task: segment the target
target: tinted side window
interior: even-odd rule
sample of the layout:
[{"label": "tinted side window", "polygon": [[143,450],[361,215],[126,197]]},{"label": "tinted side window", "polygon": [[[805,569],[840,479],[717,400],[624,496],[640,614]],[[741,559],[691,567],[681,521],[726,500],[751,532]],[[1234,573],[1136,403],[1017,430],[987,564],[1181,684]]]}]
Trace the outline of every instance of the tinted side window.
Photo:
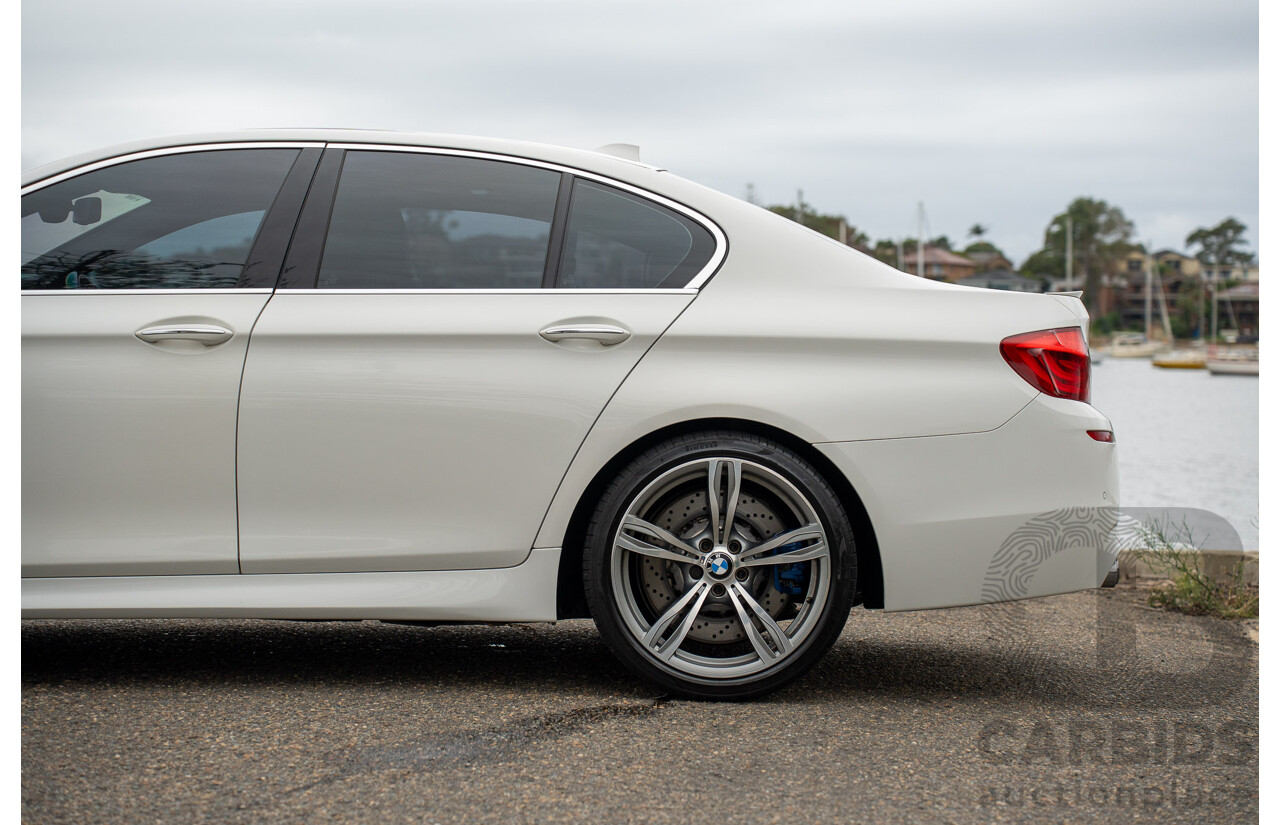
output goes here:
[{"label": "tinted side window", "polygon": [[564,288],[629,288],[684,287],[707,263],[715,252],[715,240],[707,230],[687,217],[653,202],[602,184],[580,179],[574,185],[558,286]]},{"label": "tinted side window", "polygon": [[344,161],[324,249],[317,286],[321,288],[414,289],[482,289],[541,288],[560,175],[554,171],[498,161],[432,154],[351,150]]},{"label": "tinted side window", "polygon": [[22,285],[24,289],[236,288],[263,218],[298,155],[298,149],[252,149],[185,153],[137,160],[90,172],[30,193],[22,198]]}]

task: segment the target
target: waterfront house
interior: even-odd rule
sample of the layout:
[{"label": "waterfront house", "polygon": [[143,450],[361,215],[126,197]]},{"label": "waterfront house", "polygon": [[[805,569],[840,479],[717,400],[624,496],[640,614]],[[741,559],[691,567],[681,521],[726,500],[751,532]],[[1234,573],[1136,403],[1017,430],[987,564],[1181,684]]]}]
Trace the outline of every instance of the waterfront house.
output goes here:
[{"label": "waterfront house", "polygon": [[977,273],[954,281],[958,285],[1011,291],[1039,293],[1045,291],[1045,282],[1037,278],[1027,277],[1007,269],[1000,269]]},{"label": "waterfront house", "polygon": [[[926,245],[923,253],[924,275],[928,279],[954,282],[975,273],[976,265],[973,261],[963,256],[942,248]],[[912,250],[904,256],[904,270],[909,273],[916,274],[918,260],[916,251]]]}]

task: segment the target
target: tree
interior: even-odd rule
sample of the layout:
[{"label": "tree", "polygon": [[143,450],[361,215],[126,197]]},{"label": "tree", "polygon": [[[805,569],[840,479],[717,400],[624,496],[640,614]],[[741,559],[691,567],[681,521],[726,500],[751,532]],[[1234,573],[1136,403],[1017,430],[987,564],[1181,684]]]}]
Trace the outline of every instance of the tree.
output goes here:
[{"label": "tree", "polygon": [[1084,274],[1084,300],[1091,313],[1097,315],[1101,276],[1134,247],[1130,240],[1134,232],[1134,226],[1124,215],[1121,209],[1103,201],[1081,196],[1072,201],[1064,212],[1054,216],[1046,230],[1042,249],[1032,254],[1021,268],[1024,273],[1042,277],[1060,277],[1065,273],[1068,217],[1070,218],[1073,253],[1072,275]]},{"label": "tree", "polygon": [[877,240],[873,248],[873,256],[880,261],[896,268],[898,265],[898,249],[897,245],[893,240],[887,239]]},{"label": "tree", "polygon": [[1195,256],[1203,265],[1244,265],[1252,263],[1255,254],[1236,248],[1246,243],[1243,235],[1247,227],[1235,219],[1228,217],[1216,226],[1211,228],[1199,228],[1187,236],[1186,243],[1187,247],[1197,246],[1201,247]]},{"label": "tree", "polygon": [[985,272],[999,267],[998,259],[1005,258],[1004,252],[990,242],[983,240],[978,240],[968,245],[960,253],[974,261],[977,266],[975,272]]},{"label": "tree", "polygon": [[980,241],[983,236],[989,231],[988,227],[980,223],[975,223],[968,231],[968,236],[977,238]]},{"label": "tree", "polygon": [[1196,287],[1197,324],[1196,328],[1200,335],[1204,336],[1204,310],[1203,295],[1205,284],[1205,269],[1211,266],[1222,266],[1245,265],[1253,262],[1254,254],[1237,248],[1246,242],[1242,236],[1248,227],[1232,217],[1228,217],[1213,228],[1199,228],[1188,235],[1185,242],[1187,247],[1196,246],[1201,247],[1195,256],[1202,263],[1202,272],[1200,282]]},{"label": "tree", "polygon": [[[871,241],[867,234],[848,222],[844,215],[819,213],[813,210],[810,204],[802,202],[800,206],[799,223],[834,239],[839,239],[839,226],[841,221],[845,221],[847,244],[853,246],[864,247]],[[793,205],[773,205],[766,208],[770,211],[793,220],[797,220],[797,208]]]},{"label": "tree", "polygon": [[[1201,285],[1191,279],[1182,280],[1172,298],[1169,308],[1170,327],[1174,338],[1191,338],[1196,334],[1200,327],[1203,306]],[[1167,272],[1161,267],[1161,276],[1172,275]]]},{"label": "tree", "polygon": [[1065,262],[1065,247],[1055,248],[1043,248],[1031,254],[1021,267],[1019,271],[1024,275],[1038,277],[1043,279],[1063,277]]}]

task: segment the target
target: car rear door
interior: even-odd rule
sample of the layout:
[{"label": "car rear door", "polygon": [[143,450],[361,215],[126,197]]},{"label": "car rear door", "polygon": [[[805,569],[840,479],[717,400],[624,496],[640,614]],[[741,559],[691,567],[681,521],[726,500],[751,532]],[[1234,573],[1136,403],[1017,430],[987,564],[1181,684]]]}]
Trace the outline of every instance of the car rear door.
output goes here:
[{"label": "car rear door", "polygon": [[24,577],[233,573],[238,571],[235,471],[235,422],[241,371],[252,326],[269,298],[321,146],[304,144],[230,145],[165,150],[121,158],[34,184],[23,191],[22,320],[22,447],[23,573]]},{"label": "car rear door", "polygon": [[680,208],[550,164],[474,153],[355,145],[327,149],[294,242],[280,289],[258,320],[246,363],[239,416],[241,567],[247,573],[463,569],[510,566],[526,558],[556,487],[598,414],[631,369],[697,293],[688,284],[720,260],[724,241]]}]

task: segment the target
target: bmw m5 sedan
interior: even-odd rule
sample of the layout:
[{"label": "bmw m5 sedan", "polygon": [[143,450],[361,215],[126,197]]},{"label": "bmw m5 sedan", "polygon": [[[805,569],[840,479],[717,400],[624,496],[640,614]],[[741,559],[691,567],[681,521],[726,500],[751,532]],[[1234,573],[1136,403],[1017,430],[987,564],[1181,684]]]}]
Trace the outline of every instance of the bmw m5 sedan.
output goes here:
[{"label": "bmw m5 sedan", "polygon": [[896,611],[973,604],[1095,588],[1109,579],[1116,555],[1105,539],[1117,507],[1116,445],[1109,420],[1090,405],[1086,314],[1078,297],[974,290],[905,274],[772,213],[623,155],[492,139],[364,131],[274,130],[168,138],[92,152],[25,173],[22,191],[22,608],[24,617],[234,617],[508,623],[591,617],[621,662],[663,689],[698,698],[742,698],[770,692],[800,676],[833,644],[854,605]]}]

